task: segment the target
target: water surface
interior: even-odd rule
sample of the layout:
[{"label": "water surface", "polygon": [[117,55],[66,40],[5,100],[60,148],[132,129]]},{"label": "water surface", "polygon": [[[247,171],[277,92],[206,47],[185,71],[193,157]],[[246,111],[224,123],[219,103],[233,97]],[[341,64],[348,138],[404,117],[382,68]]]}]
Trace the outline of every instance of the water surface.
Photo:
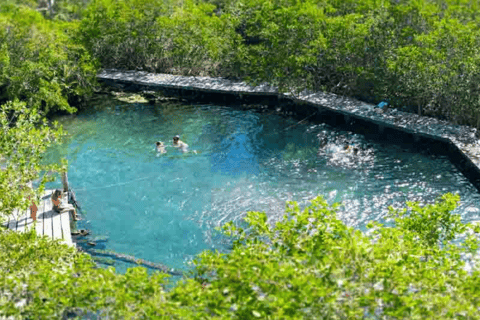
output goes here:
[{"label": "water surface", "polygon": [[[155,105],[130,104],[107,100],[93,104],[91,110],[75,116],[59,117],[59,121],[69,133],[64,144],[51,149],[47,156],[48,161],[57,161],[61,155],[69,160],[69,182],[86,214],[81,226],[92,230],[93,235],[110,237],[108,241],[97,248],[112,250],[177,268],[185,268],[195,255],[206,249],[225,249],[223,241],[213,229],[228,221],[239,221],[247,211],[265,211],[272,223],[283,217],[285,201],[294,200],[304,205],[317,195],[324,195],[329,203],[343,202],[339,215],[347,224],[361,228],[371,219],[380,220],[388,213],[388,206],[401,207],[406,200],[430,202],[445,192],[460,193],[463,204],[456,210],[465,221],[478,220],[480,204],[477,189],[443,156],[431,155],[401,146],[369,141],[362,136],[339,130],[324,124],[302,122],[276,114],[223,106],[201,105],[186,105],[171,103]],[[183,154],[171,146],[171,138],[177,134],[197,153]],[[167,144],[167,154],[156,154],[154,143],[159,140]],[[127,264],[116,264],[117,271],[124,272]],[[354,146],[361,150],[356,156],[350,151]],[[350,150],[342,151],[346,142],[351,145]],[[61,186],[58,181],[50,187]]]}]

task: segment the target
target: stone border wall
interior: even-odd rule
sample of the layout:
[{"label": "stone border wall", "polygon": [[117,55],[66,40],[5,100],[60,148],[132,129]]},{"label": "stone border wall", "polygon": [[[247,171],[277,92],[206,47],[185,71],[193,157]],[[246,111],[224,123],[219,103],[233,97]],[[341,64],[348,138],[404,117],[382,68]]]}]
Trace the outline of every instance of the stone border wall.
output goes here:
[{"label": "stone border wall", "polygon": [[138,71],[104,70],[96,76],[99,80],[110,86],[126,91],[158,91],[167,96],[175,96],[199,102],[229,104],[261,104],[293,112],[299,116],[326,123],[336,126],[343,126],[354,132],[363,134],[370,138],[390,141],[396,143],[427,144],[437,153],[447,155],[454,164],[469,180],[480,192],[480,143],[476,133],[476,129],[465,126],[454,125],[449,122],[398,111],[394,109],[384,110],[352,98],[344,97],[328,93],[303,91],[297,95],[285,93],[279,93],[277,89],[265,84],[253,87],[243,82],[219,78],[178,76],[167,74],[157,74]]}]

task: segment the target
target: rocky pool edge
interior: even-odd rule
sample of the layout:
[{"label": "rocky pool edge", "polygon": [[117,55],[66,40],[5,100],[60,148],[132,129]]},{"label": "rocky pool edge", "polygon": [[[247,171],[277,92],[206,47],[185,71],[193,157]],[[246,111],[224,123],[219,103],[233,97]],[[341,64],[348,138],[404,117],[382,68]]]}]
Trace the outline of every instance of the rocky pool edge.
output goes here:
[{"label": "rocky pool edge", "polygon": [[293,112],[300,117],[306,117],[335,126],[347,126],[349,130],[369,136],[398,143],[429,144],[436,153],[447,155],[452,162],[480,192],[480,141],[477,137],[477,129],[468,126],[456,125],[446,121],[391,109],[385,111],[372,104],[366,103],[353,98],[322,92],[314,92],[305,90],[297,94],[279,92],[277,88],[264,84],[252,86],[244,82],[220,78],[202,77],[152,73],[141,71],[109,69],[104,69],[97,76],[98,80],[109,86],[125,91],[157,91],[166,96],[175,96],[186,100],[207,103],[236,104],[261,104]]}]

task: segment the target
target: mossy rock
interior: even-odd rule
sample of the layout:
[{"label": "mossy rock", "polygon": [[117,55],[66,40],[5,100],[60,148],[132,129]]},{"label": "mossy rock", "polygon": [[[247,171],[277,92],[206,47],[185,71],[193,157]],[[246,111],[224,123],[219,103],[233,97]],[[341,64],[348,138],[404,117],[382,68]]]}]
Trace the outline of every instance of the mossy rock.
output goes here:
[{"label": "mossy rock", "polygon": [[95,257],[95,256],[91,258],[96,262],[99,263],[106,265],[113,265],[117,262],[114,259],[102,257]]},{"label": "mossy rock", "polygon": [[132,103],[147,103],[150,101],[146,99],[146,98],[139,94],[133,93],[128,93],[118,92],[114,92],[116,93],[112,93],[115,97],[115,99],[123,102]]}]

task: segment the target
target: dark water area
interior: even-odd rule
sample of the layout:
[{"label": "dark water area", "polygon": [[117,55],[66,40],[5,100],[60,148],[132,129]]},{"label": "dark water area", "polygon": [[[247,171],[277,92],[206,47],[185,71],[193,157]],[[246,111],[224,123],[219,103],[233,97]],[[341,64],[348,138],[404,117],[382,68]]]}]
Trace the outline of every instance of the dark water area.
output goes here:
[{"label": "dark water area", "polygon": [[[69,181],[85,214],[78,226],[92,230],[92,236],[108,237],[108,241],[100,243],[97,249],[107,249],[185,270],[195,255],[206,249],[226,250],[225,240],[214,229],[229,221],[241,221],[247,211],[265,211],[271,223],[280,220],[285,212],[284,207],[287,200],[298,201],[302,206],[317,195],[323,195],[329,203],[342,202],[338,216],[349,225],[362,229],[369,220],[383,220],[387,214],[389,205],[399,209],[408,201],[433,202],[436,197],[447,192],[461,194],[461,204],[456,210],[465,221],[479,220],[480,198],[477,190],[445,156],[437,156],[408,146],[368,140],[364,137],[323,124],[299,120],[274,113],[224,106],[166,103],[153,105],[125,103],[108,99],[93,102],[90,110],[75,116],[62,116],[57,119],[69,133],[63,144],[51,149],[46,156],[47,161],[57,161],[61,156],[69,160]],[[172,137],[178,134],[189,147],[189,153],[183,153],[172,146]],[[167,153],[161,155],[155,151],[155,141],[165,141]],[[119,261],[115,266],[122,273],[131,265]],[[55,182],[49,187],[58,187],[61,183]]]}]

